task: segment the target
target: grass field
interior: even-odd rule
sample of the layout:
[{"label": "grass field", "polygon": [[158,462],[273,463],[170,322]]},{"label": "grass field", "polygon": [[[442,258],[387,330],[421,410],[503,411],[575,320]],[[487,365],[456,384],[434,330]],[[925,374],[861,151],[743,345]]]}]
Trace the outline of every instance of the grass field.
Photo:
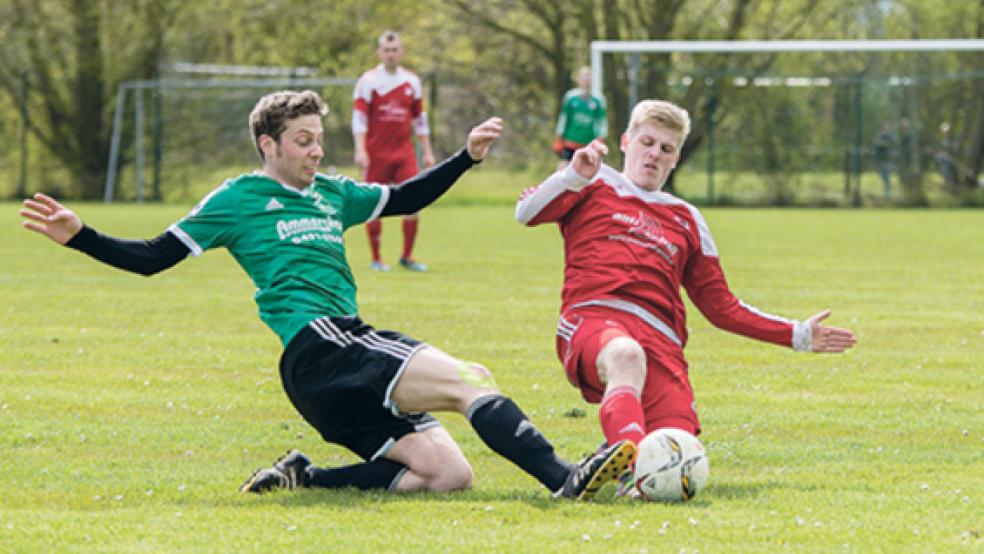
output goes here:
[{"label": "grass field", "polygon": [[[861,339],[855,350],[839,357],[802,354],[724,334],[691,312],[688,354],[711,463],[711,484],[687,505],[646,504],[604,497],[590,505],[554,500],[536,482],[486,449],[459,415],[440,416],[477,470],[474,490],[446,495],[304,491],[244,497],[235,490],[246,476],[290,447],[299,447],[324,466],[353,462],[353,455],[322,442],[296,415],[281,389],[277,371],[278,341],[257,319],[249,281],[226,253],[211,253],[150,279],[124,274],[19,229],[15,203],[0,206],[0,552],[982,552],[984,546],[984,213],[978,211],[706,210],[732,287],[745,301],[774,313],[800,318],[830,306],[833,324],[853,328]],[[562,258],[559,237],[552,228],[524,229],[513,221],[508,206],[439,205],[424,213],[419,256],[433,267],[428,274],[371,274],[361,228],[349,233],[350,258],[359,280],[362,317],[378,326],[400,329],[464,358],[483,362],[565,456],[573,458],[593,449],[600,440],[596,409],[585,406],[563,377],[552,350]],[[105,232],[133,237],[154,236],[189,206],[107,206],[75,205],[86,221]],[[388,222],[383,239],[392,261],[400,240],[397,222]],[[574,407],[585,407],[586,418],[564,416]]]}]

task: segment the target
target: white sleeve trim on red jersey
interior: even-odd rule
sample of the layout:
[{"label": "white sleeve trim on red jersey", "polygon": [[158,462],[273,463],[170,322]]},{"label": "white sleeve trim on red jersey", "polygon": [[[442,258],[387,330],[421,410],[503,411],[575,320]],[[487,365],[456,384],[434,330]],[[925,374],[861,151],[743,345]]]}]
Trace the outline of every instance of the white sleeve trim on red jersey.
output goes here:
[{"label": "white sleeve trim on red jersey", "polygon": [[718,257],[718,252],[714,241],[706,221],[697,208],[687,202],[686,205],[690,211],[698,227],[698,231],[701,245],[701,253],[706,256],[714,257]]},{"label": "white sleeve trim on red jersey", "polygon": [[413,94],[413,98],[418,100],[423,98],[423,91],[422,82],[419,77],[419,76],[412,72],[401,67],[399,70],[403,75],[405,80],[410,83]]},{"label": "white sleeve trim on red jersey", "polygon": [[367,102],[371,101],[371,91],[372,87],[371,83],[372,79],[372,74],[376,69],[370,69],[361,75],[356,84],[353,93],[353,100],[362,99]]},{"label": "white sleeve trim on red jersey", "polygon": [[427,118],[426,112],[422,112],[412,120],[412,125],[415,135],[419,136],[428,135],[430,134]]},{"label": "white sleeve trim on red jersey", "polygon": [[812,352],[812,329],[808,320],[806,321],[798,321],[794,322],[791,347],[796,351]]},{"label": "white sleeve trim on red jersey", "polygon": [[368,131],[368,118],[365,113],[355,108],[352,113],[352,134],[366,134]]},{"label": "white sleeve trim on red jersey", "polygon": [[566,191],[578,192],[595,179],[598,173],[590,178],[585,178],[579,175],[570,163],[564,170],[556,172],[549,177],[540,185],[527,194],[520,197],[516,207],[515,218],[521,223],[526,224],[531,220],[556,198]]},{"label": "white sleeve trim on red jersey", "polygon": [[795,324],[795,321],[785,318],[767,313],[759,309],[744,302],[739,299],[739,305],[746,310],[763,318],[782,323]]},{"label": "white sleeve trim on red jersey", "polygon": [[[414,100],[422,100],[423,96],[423,89],[422,82],[418,75],[408,70],[401,68],[402,73],[405,75],[406,80],[410,83]],[[426,112],[424,110],[412,120],[412,127],[415,135],[421,136],[430,134]]]},{"label": "white sleeve trim on red jersey", "polygon": [[368,114],[360,108],[359,100],[362,100],[367,106],[371,101],[371,75],[374,70],[369,70],[360,77],[355,86],[353,94],[352,131],[353,134],[366,134],[368,130]]}]

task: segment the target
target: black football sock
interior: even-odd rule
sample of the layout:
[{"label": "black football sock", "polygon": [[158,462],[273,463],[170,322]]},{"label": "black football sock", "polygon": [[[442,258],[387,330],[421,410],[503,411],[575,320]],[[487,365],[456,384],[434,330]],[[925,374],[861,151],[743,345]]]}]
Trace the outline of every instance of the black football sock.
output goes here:
[{"label": "black football sock", "polygon": [[551,491],[557,491],[562,487],[571,470],[571,466],[557,457],[552,446],[527,418],[516,404],[510,399],[498,394],[479,397],[472,403],[466,414],[474,429],[489,448],[511,461],[538,480]]},{"label": "black football sock", "polygon": [[384,489],[393,489],[407,469],[403,464],[384,458],[380,458],[375,460],[337,468],[321,468],[310,466],[305,470],[302,485],[308,487],[337,488],[354,487],[361,490]]}]

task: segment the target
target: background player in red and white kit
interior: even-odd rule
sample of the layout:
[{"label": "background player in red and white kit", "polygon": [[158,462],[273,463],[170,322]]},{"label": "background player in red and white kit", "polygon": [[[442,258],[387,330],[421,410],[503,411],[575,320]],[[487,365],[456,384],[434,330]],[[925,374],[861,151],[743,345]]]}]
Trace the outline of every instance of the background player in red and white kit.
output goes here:
[{"label": "background player in red and white kit", "polygon": [[[352,124],[355,146],[355,161],[365,181],[387,184],[399,183],[417,174],[418,168],[411,133],[415,134],[422,150],[422,161],[425,168],[434,166],[435,160],[429,138],[429,129],[423,105],[423,92],[421,82],[417,75],[400,66],[404,51],[399,35],[387,30],[379,37],[377,55],[382,63],[361,76],[355,87]],[[426,271],[426,266],[413,258],[412,253],[418,228],[419,215],[411,214],[403,218],[403,233],[404,241],[400,265],[414,271]],[[366,223],[372,255],[372,270],[388,271],[390,267],[381,260],[380,247],[382,230],[380,220],[376,219]]]},{"label": "background player in red and white kit", "polygon": [[609,444],[625,438],[637,444],[648,432],[661,427],[676,427],[698,435],[700,427],[683,352],[687,339],[686,312],[679,288],[684,287],[695,305],[717,327],[760,340],[812,352],[841,352],[856,343],[853,332],[819,324],[831,313],[827,310],[801,322],[768,315],[740,301],[730,291],[718,259],[718,253],[705,220],[694,206],[659,189],[678,162],[681,148],[691,126],[688,112],[667,101],[645,100],[634,108],[628,128],[620,139],[625,161],[622,173],[600,162],[608,149],[598,140],[575,152],[571,164],[520,196],[515,217],[526,225],[557,222],[565,243],[565,270],[556,346],[568,378],[588,402],[600,404],[600,425]]}]

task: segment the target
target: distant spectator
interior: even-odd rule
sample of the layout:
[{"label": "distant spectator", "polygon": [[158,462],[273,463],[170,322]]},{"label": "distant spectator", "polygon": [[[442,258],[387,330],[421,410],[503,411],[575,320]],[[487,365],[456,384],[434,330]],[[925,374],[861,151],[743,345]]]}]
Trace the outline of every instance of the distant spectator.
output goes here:
[{"label": "distant spectator", "polygon": [[875,167],[883,183],[883,196],[887,199],[891,197],[892,149],[894,142],[889,123],[883,123],[873,144],[872,159]]},{"label": "distant spectator", "polygon": [[910,126],[910,121],[906,118],[899,120],[897,166],[899,178],[903,186],[909,189],[913,184],[914,169],[913,166],[913,138]]},{"label": "distant spectator", "polygon": [[945,121],[940,124],[941,139],[938,150],[936,151],[935,158],[939,166],[940,173],[943,178],[945,187],[950,191],[954,191],[957,186],[957,170],[955,157],[956,145],[955,141],[952,135],[952,129],[949,123]]}]

